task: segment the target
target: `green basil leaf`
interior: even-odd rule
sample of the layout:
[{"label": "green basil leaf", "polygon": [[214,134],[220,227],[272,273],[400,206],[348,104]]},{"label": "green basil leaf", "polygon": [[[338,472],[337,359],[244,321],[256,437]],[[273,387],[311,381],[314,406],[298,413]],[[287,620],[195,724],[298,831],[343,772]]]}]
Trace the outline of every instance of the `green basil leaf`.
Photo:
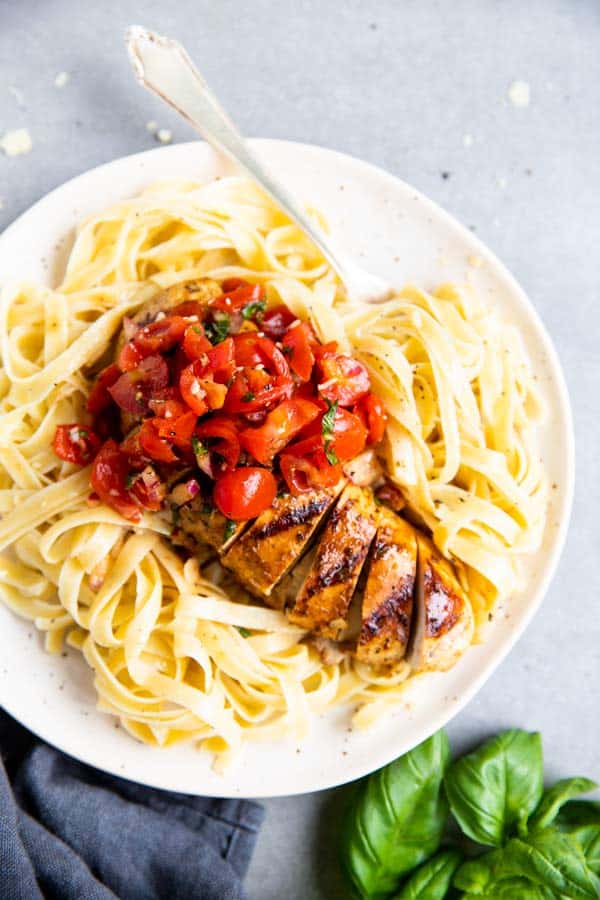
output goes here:
[{"label": "green basil leaf", "polygon": [[571,801],[562,807],[555,821],[556,826],[577,841],[583,852],[588,866],[596,875],[600,875],[600,802],[588,801]]},{"label": "green basil leaf", "polygon": [[517,824],[526,820],[539,803],[543,790],[543,760],[540,734],[516,730],[505,731],[453,764],[445,777],[445,788],[452,812],[464,833],[482,845],[501,846]]},{"label": "green basil leaf", "polygon": [[343,866],[357,894],[367,898],[384,898],[397,887],[400,878],[430,857],[439,847],[448,811],[446,800],[441,789],[443,777],[451,758],[446,733],[440,731],[411,751],[372,775],[361,784],[357,792],[351,809],[346,817],[341,848]]},{"label": "green basil leaf", "polygon": [[519,838],[510,839],[505,847],[485,854],[475,860],[469,861],[459,867],[453,881],[455,887],[464,891],[468,896],[516,898],[527,897],[577,898],[598,898],[600,889],[600,881],[588,867],[583,852],[575,840],[553,828],[530,835],[526,840]]},{"label": "green basil leaf", "polygon": [[523,877],[503,880],[488,892],[484,894],[467,893],[462,895],[462,900],[569,900],[564,895],[560,898],[550,889],[532,883]]},{"label": "green basil leaf", "polygon": [[544,829],[553,822],[562,806],[569,800],[576,796],[595,790],[599,786],[589,779],[580,777],[560,780],[545,792],[539,805],[530,821],[530,828]]},{"label": "green basil leaf", "polygon": [[334,432],[334,427],[336,415],[338,407],[338,400],[332,403],[327,399],[328,409],[322,416],[322,434],[324,438],[331,437]]},{"label": "green basil leaf", "polygon": [[461,854],[456,850],[445,850],[438,853],[413,872],[398,894],[396,894],[394,900],[444,900],[449,889],[455,872],[461,861]]}]

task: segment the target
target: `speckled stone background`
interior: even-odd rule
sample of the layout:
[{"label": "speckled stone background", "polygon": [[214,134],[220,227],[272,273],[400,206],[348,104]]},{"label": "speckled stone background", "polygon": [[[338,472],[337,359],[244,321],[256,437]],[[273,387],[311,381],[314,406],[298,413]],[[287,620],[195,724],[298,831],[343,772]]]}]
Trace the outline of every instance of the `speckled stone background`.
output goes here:
[{"label": "speckled stone background", "polygon": [[[179,0],[175,2],[108,0],[95,4],[63,0],[0,0],[0,132],[27,126],[34,145],[29,155],[9,159],[0,153],[0,231],[34,201],[61,182],[99,163],[154,146],[145,124],[153,118],[179,141],[190,139],[188,127],[133,83],[121,39],[126,25],[136,21],[184,40],[206,77],[247,134],[313,142],[354,154],[391,171],[419,188],[476,231],[511,269],[534,301],[553,337],[566,371],[574,408],[578,448],[577,488],[571,530],[560,568],[539,615],[503,665],[448,730],[458,751],[502,728],[515,726],[542,729],[549,776],[584,774],[600,779],[600,564],[600,481],[598,474],[600,435],[600,4],[595,0],[381,0],[367,3],[356,0]],[[253,900],[313,900],[346,896],[335,863],[343,789],[309,796],[267,801],[267,817],[246,884]],[[530,84],[530,105],[515,108],[507,94],[515,79]],[[55,77],[64,70],[71,76],[65,87],[55,87]]]}]

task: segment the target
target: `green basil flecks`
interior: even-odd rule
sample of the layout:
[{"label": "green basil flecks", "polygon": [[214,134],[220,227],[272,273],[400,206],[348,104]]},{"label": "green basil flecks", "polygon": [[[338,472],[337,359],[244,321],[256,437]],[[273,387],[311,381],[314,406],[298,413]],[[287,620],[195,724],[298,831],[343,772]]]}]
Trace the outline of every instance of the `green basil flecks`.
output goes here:
[{"label": "green basil flecks", "polygon": [[367,898],[384,898],[397,887],[401,877],[426,860],[438,849],[449,809],[442,791],[442,779],[449,763],[449,747],[445,732],[438,732],[413,750],[369,777],[361,785],[351,811],[346,819],[342,842],[342,863],[358,895]]},{"label": "green basil flecks", "polygon": [[213,345],[219,344],[228,336],[230,329],[230,317],[226,312],[216,311],[212,315],[212,321],[206,322],[204,326],[207,337]]},{"label": "green basil flecks", "polygon": [[224,530],[224,539],[223,537],[224,542],[228,541],[236,532],[236,522],[232,520],[227,520]]},{"label": "green basil flecks", "polygon": [[327,399],[328,409],[322,416],[322,433],[324,438],[331,438],[334,433],[335,420],[338,407],[338,400],[332,403]]},{"label": "green basil flecks", "polygon": [[464,833],[474,840],[484,845],[499,846],[504,842],[514,827],[525,822],[538,805],[543,791],[543,759],[540,735],[519,730],[511,730],[502,733],[452,765],[445,778],[445,788],[452,812]]},{"label": "green basil flecks", "polygon": [[262,321],[263,316],[266,306],[266,301],[256,301],[248,304],[242,309],[242,315],[245,320],[255,318],[258,322]]},{"label": "green basil flecks", "polygon": [[455,872],[461,862],[461,854],[456,850],[444,850],[439,852],[413,872],[400,891],[394,896],[393,900],[443,900],[446,896],[451,884]]}]

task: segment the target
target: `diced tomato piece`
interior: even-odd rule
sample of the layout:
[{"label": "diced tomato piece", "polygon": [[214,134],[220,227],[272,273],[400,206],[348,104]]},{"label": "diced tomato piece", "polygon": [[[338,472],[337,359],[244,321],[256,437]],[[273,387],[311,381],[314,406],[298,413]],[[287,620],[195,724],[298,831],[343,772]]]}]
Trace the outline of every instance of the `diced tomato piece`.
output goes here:
[{"label": "diced tomato piece", "polygon": [[236,277],[232,277],[222,281],[221,286],[222,292],[226,294],[230,293],[237,289],[238,287],[247,285],[250,283],[243,279]]},{"label": "diced tomato piece", "polygon": [[211,452],[219,455],[223,460],[225,468],[233,469],[238,464],[241,450],[237,429],[233,420],[225,415],[217,415],[202,421],[195,431],[196,436],[204,442],[208,439],[208,445]]},{"label": "diced tomato piece", "polygon": [[179,459],[172,449],[168,440],[161,436],[160,431],[160,423],[169,421],[153,418],[144,420],[141,427],[139,435],[139,441],[143,452],[153,460],[168,463],[175,462]]},{"label": "diced tomato piece", "polygon": [[175,419],[183,415],[188,409],[182,399],[178,388],[174,387],[167,387],[157,396],[151,397],[148,402],[149,410],[159,417],[170,419]]},{"label": "diced tomato piece", "polygon": [[212,349],[212,345],[206,336],[203,328],[200,323],[194,323],[186,328],[184,333],[182,346],[184,352],[189,360],[196,360],[207,354]]},{"label": "diced tomato piece", "polygon": [[119,356],[118,364],[123,371],[128,371],[137,367],[139,360],[154,354],[167,352],[180,342],[189,323],[183,316],[166,316],[165,318],[157,320],[139,329],[128,343],[123,347]]},{"label": "diced tomato piece", "polygon": [[249,428],[241,431],[239,437],[242,447],[258,461],[264,465],[270,464],[276,454],[280,452],[305,426],[319,415],[319,407],[309,401],[298,398],[284,400],[268,414],[263,424],[256,428]]},{"label": "diced tomato piece", "polygon": [[199,360],[185,368],[181,374],[179,384],[182,396],[187,405],[199,416],[203,415],[209,410],[220,409],[226,401],[227,389],[225,385],[215,383],[212,374],[205,371],[205,367]]},{"label": "diced tomato piece", "polygon": [[[209,301],[209,306],[216,309],[229,313],[240,310],[249,304],[260,302],[264,297],[264,288],[260,285],[241,282],[234,287],[230,288],[231,284],[239,280],[237,279],[231,279],[223,282],[223,294]],[[226,290],[225,286],[231,289]]]},{"label": "diced tomato piece", "polygon": [[266,311],[261,324],[261,328],[268,337],[275,341],[281,340],[291,324],[297,318],[286,305],[281,304]]},{"label": "diced tomato piece", "polygon": [[315,359],[311,344],[312,331],[307,323],[299,323],[288,330],[282,341],[283,350],[286,355],[292,370],[302,381],[306,382],[310,380]]},{"label": "diced tomato piece", "polygon": [[171,310],[170,316],[180,316],[188,319],[194,317],[201,321],[203,318],[206,311],[206,306],[197,301],[185,301],[180,304]]},{"label": "diced tomato piece", "polygon": [[154,469],[150,466],[146,466],[142,472],[135,476],[129,489],[131,494],[141,506],[152,511],[159,511],[162,507],[166,494],[166,485],[162,482]]},{"label": "diced tomato piece", "polygon": [[314,354],[317,361],[327,357],[337,356],[339,352],[339,347],[336,341],[331,341],[324,344],[317,344],[314,348]]},{"label": "diced tomato piece", "polygon": [[196,427],[197,419],[197,414],[190,410],[188,410],[176,419],[156,417],[151,420],[154,427],[159,437],[181,449],[188,449],[191,445],[192,436]]},{"label": "diced tomato piece", "polygon": [[228,391],[224,406],[225,410],[230,413],[252,414],[271,409],[282,400],[291,397],[294,387],[291,377],[275,375],[272,379],[265,371],[249,368],[245,368],[243,372],[238,373]]},{"label": "diced tomato piece", "polygon": [[142,359],[138,367],[123,374],[108,390],[113,399],[122,410],[134,414],[142,414],[147,411],[149,399],[154,395],[159,394],[167,387],[169,379],[169,372],[167,364],[161,356],[153,355]]},{"label": "diced tomato piece", "polygon": [[380,442],[384,435],[387,423],[388,416],[383,403],[379,397],[373,393],[369,393],[360,399],[355,409],[356,414],[361,418],[369,433],[368,440],[368,444],[376,444]]},{"label": "diced tomato piece", "polygon": [[126,456],[130,468],[136,470],[142,470],[148,461],[148,457],[145,454],[141,446],[140,439],[140,428],[138,427],[131,431],[120,445],[121,452]]},{"label": "diced tomato piece", "polygon": [[217,481],[214,490],[214,501],[219,510],[229,519],[236,521],[255,518],[272,505],[277,491],[277,483],[275,478],[269,470],[258,467],[241,467],[225,474]]},{"label": "diced tomato piece", "polygon": [[235,369],[234,344],[232,337],[229,337],[210,349],[207,354],[208,358],[208,369],[212,372],[215,382],[222,384],[227,384],[232,377]]},{"label": "diced tomato piece", "polygon": [[[317,466],[310,457],[296,456],[291,452],[281,453],[279,460],[281,473],[291,493],[297,495],[313,489],[324,487],[334,487],[342,477],[342,470],[340,464],[330,465],[325,461],[324,467]],[[291,447],[290,452],[295,448]]]},{"label": "diced tomato piece", "polygon": [[96,415],[109,407],[112,402],[112,398],[108,390],[121,376],[121,372],[119,368],[116,364],[111,364],[99,373],[87,401],[87,409],[91,414]]},{"label": "diced tomato piece", "polygon": [[[338,408],[334,419],[333,434],[330,439],[330,443],[326,449],[332,451],[340,462],[351,460],[364,450],[367,440],[367,430],[358,416],[342,408]],[[327,442],[328,438],[324,434],[324,441]]]},{"label": "diced tomato piece", "polygon": [[368,372],[365,366],[357,360],[342,354],[321,356],[317,363],[321,381],[319,388],[322,395],[332,402],[336,401],[342,406],[351,406],[370,390],[370,381]]},{"label": "diced tomato piece", "polygon": [[289,375],[289,366],[284,355],[269,338],[259,336],[252,332],[244,332],[233,337],[235,359],[238,366],[254,368],[262,365],[271,375]]},{"label": "diced tomato piece", "polygon": [[89,426],[75,423],[57,426],[53,442],[53,448],[56,455],[62,460],[79,465],[86,465],[91,462],[100,447],[100,439],[90,430]]},{"label": "diced tomato piece", "polygon": [[91,473],[91,484],[93,489],[102,501],[113,508],[128,520],[136,522],[140,520],[141,515],[137,505],[128,493],[126,487],[126,481],[128,473],[128,460],[126,455],[120,451],[119,445],[113,440],[108,440],[103,444],[95,458]]}]

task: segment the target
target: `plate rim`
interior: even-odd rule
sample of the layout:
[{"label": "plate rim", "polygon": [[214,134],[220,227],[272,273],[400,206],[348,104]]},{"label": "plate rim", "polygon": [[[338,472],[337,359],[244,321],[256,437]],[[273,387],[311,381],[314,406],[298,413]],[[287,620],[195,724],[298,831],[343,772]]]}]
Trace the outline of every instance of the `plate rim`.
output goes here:
[{"label": "plate rim", "polygon": [[[376,178],[395,182],[401,188],[412,193],[419,202],[460,239],[466,238],[503,278],[521,307],[525,308],[535,327],[535,341],[539,341],[546,356],[565,425],[562,459],[566,481],[561,490],[560,519],[535,592],[535,601],[529,601],[518,626],[499,646],[494,646],[469,685],[431,717],[420,740],[424,740],[460,713],[479,691],[515,646],[540,608],[556,572],[565,544],[573,508],[575,473],[575,440],[572,408],[567,385],[559,355],[538,311],[513,274],[488,246],[449,212],[412,185],[377,165],[341,151],[306,142],[261,137],[248,139],[249,144],[259,150],[274,145],[330,155],[368,170]],[[66,188],[75,188],[78,182],[126,161],[132,165],[150,156],[167,155],[177,148],[189,149],[207,146],[205,141],[193,140],[125,155],[85,170],[46,193],[11,222],[0,235],[0,247],[24,226],[24,219],[50,202]],[[83,763],[130,781],[163,790],[183,790],[164,778],[132,777],[97,759],[90,746],[88,754],[71,749],[60,741],[60,735],[36,724],[34,706],[32,715],[20,711],[5,697],[0,697],[0,705],[21,724],[47,743]],[[225,774],[220,792],[212,796],[260,798],[297,795],[330,788],[356,780],[385,765],[399,755],[396,749],[371,764],[349,766],[341,776],[330,772],[328,777],[315,778],[310,787],[290,784],[288,789],[265,794],[255,790],[245,792],[228,786]],[[201,795],[207,793],[190,785],[187,793]]]}]

